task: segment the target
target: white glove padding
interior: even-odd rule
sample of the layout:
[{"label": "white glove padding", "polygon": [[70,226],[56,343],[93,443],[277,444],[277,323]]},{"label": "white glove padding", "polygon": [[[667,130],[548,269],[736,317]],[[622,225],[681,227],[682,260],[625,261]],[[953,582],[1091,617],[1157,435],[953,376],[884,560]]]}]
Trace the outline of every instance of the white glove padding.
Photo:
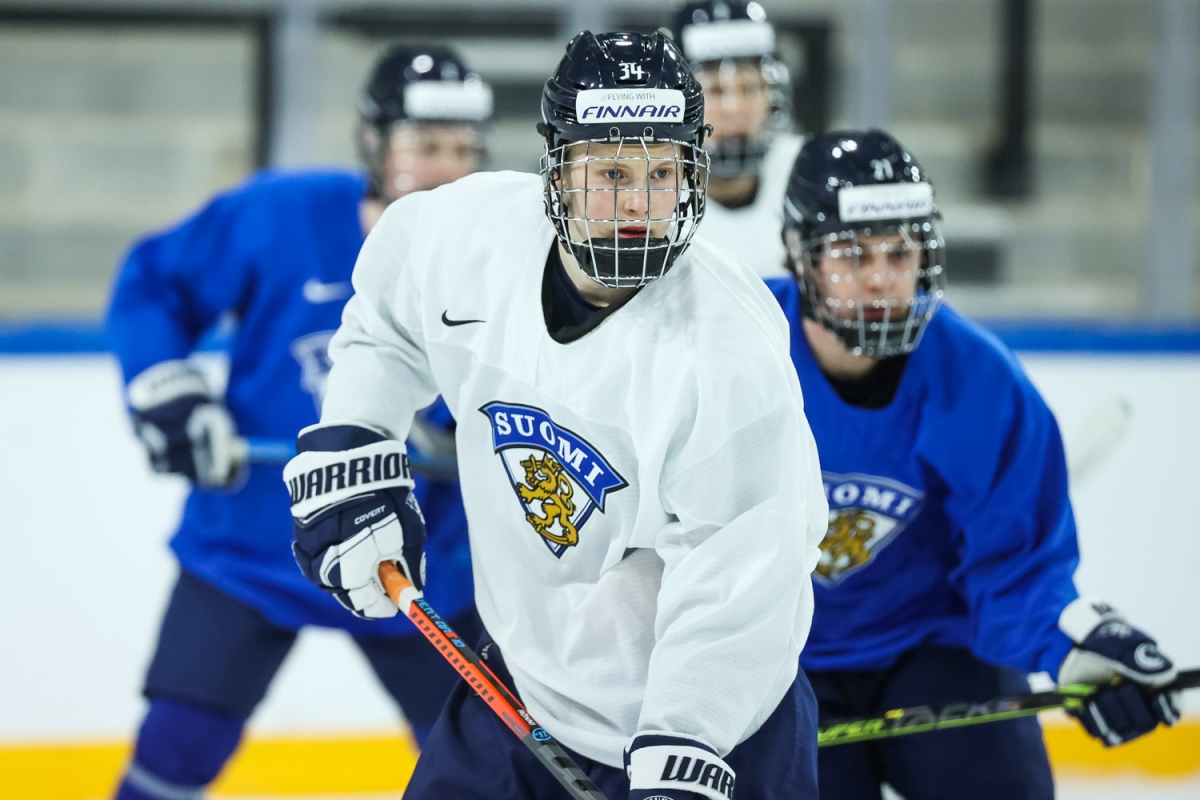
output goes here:
[{"label": "white glove padding", "polygon": [[[1060,615],[1059,626],[1078,645],[1070,651],[1060,667],[1058,681],[1060,685],[1079,683],[1103,687],[1083,699],[1077,708],[1067,708],[1084,726],[1087,732],[1108,746],[1115,746],[1154,730],[1160,722],[1170,726],[1179,721],[1178,700],[1171,693],[1161,690],[1175,680],[1177,671],[1173,663],[1159,652],[1155,640],[1123,619],[1117,610],[1102,601],[1080,598],[1068,605]],[[1125,681],[1113,685],[1113,678],[1121,678]]]},{"label": "white glove padding", "polygon": [[299,454],[286,465],[283,475],[291,493],[295,540],[292,548],[298,564],[307,577],[357,615],[375,619],[395,616],[399,610],[387,595],[378,575],[380,563],[393,561],[418,591],[424,587],[424,520],[411,489],[413,484],[403,444],[358,426],[334,426],[305,430],[298,441]]},{"label": "white glove padding", "polygon": [[1059,627],[1077,646],[1068,653],[1059,670],[1058,684],[1082,683],[1100,685],[1121,677],[1151,688],[1165,687],[1176,679],[1177,671],[1171,660],[1161,654],[1154,639],[1126,621],[1114,607],[1093,598],[1079,598],[1065,608],[1059,617]]},{"label": "white glove padding", "polygon": [[[405,537],[397,515],[392,511],[377,522],[364,527],[350,538],[326,548],[315,561],[313,568],[321,587],[335,590],[334,595],[348,609],[365,618],[378,619],[389,618],[397,614],[398,608],[387,595],[378,575],[379,567],[385,560],[405,564],[404,546]],[[384,508],[381,498],[372,497],[381,503],[358,517],[367,516],[377,509],[382,512]],[[418,570],[424,573],[424,557]],[[410,494],[408,498],[415,506],[415,501]]]},{"label": "white glove padding", "polygon": [[682,735],[656,732],[644,732],[634,735],[625,751],[625,769],[630,782],[630,800],[653,800],[658,797],[670,800],[731,800],[734,795],[735,773],[710,745],[696,738]]},{"label": "white glove padding", "polygon": [[236,483],[242,475],[245,464],[244,448],[239,446],[236,427],[227,410],[214,398],[202,374],[185,360],[170,360],[154,365],[136,376],[127,386],[127,401],[133,413],[135,432],[147,448],[153,469],[157,472],[183,474],[202,488],[228,487]]}]

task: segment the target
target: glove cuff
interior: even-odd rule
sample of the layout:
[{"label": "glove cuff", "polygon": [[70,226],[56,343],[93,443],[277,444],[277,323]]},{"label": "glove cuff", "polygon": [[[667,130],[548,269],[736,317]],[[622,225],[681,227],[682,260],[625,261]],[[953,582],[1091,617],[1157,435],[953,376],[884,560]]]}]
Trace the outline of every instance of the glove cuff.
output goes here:
[{"label": "glove cuff", "polygon": [[1065,657],[1058,671],[1058,684],[1083,683],[1101,685],[1116,677],[1123,677],[1145,686],[1156,688],[1168,685],[1175,679],[1177,671],[1172,662],[1158,651],[1156,642],[1144,632],[1129,624],[1114,607],[1093,598],[1079,598],[1068,605],[1060,615],[1059,628],[1077,645]]},{"label": "glove cuff", "polygon": [[291,496],[291,513],[296,520],[304,522],[332,506],[355,497],[388,488],[412,488],[414,484],[404,444],[394,440],[383,440],[341,451],[310,450],[300,453],[285,465],[283,477]]},{"label": "glove cuff", "polygon": [[1097,598],[1081,597],[1068,604],[1061,612],[1058,623],[1060,630],[1076,644],[1081,644],[1095,628],[1103,623],[1121,619],[1121,614],[1116,608]]},{"label": "glove cuff", "polygon": [[676,791],[690,792],[710,800],[730,800],[734,794],[735,773],[710,745],[696,738],[673,734],[647,732],[634,735],[626,750],[626,773],[629,778],[631,791],[660,790],[665,792]]},{"label": "glove cuff", "polygon": [[181,359],[162,361],[146,369],[133,378],[126,387],[126,395],[129,406],[136,412],[143,412],[188,396],[200,396],[206,399],[211,399],[212,393],[203,375],[188,361]]}]

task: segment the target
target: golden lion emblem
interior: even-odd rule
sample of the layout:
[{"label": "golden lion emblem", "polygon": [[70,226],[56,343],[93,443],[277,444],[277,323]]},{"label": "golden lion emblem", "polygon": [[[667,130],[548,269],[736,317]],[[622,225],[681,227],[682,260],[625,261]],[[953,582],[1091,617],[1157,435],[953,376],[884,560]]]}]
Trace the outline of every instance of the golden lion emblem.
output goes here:
[{"label": "golden lion emblem", "polygon": [[[526,515],[526,519],[539,535],[557,545],[574,546],[578,544],[578,530],[570,518],[575,512],[572,483],[563,475],[564,467],[548,454],[539,460],[534,454],[519,462],[525,470],[525,483],[517,485],[517,491],[522,501],[528,505],[535,501],[540,501],[540,510],[544,516],[540,516],[531,510]],[[557,523],[562,533],[554,533],[551,529]]]},{"label": "golden lion emblem", "polygon": [[875,520],[861,509],[850,508],[838,512],[836,517],[831,521],[827,534],[819,545],[823,555],[816,569],[817,573],[827,579],[831,579],[836,575],[865,563],[872,556],[868,546],[875,536]]}]

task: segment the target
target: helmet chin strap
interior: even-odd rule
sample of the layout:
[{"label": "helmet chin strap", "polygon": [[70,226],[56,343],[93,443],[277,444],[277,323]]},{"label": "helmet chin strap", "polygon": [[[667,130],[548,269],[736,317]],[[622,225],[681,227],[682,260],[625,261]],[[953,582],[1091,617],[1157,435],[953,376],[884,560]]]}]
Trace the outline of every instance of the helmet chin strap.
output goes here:
[{"label": "helmet chin strap", "polygon": [[728,137],[719,141],[711,139],[705,148],[710,158],[710,173],[712,177],[720,179],[733,179],[758,174],[768,148],[767,138],[761,135],[756,137]]},{"label": "helmet chin strap", "polygon": [[[570,250],[581,269],[593,280],[609,288],[634,288],[661,277],[670,269],[674,261],[670,256],[677,248],[669,238],[652,238],[647,239],[639,238],[631,240],[637,244],[621,246],[621,239],[607,238],[593,238],[584,242],[570,242]],[[634,269],[623,271],[619,267],[634,263]]]}]

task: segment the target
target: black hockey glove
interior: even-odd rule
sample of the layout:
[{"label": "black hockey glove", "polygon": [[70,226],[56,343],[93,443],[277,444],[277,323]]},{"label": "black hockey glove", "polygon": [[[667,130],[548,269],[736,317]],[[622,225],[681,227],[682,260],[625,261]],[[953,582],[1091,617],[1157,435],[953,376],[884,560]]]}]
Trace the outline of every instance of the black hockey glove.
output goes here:
[{"label": "black hockey glove", "polygon": [[284,468],[284,479],[291,495],[294,530],[293,554],[302,572],[319,587],[333,595],[346,608],[367,620],[396,616],[399,608],[389,599],[378,575],[379,564],[392,560],[419,591],[424,585],[424,545],[426,536],[424,518],[411,491],[413,483],[403,444],[359,426],[329,426],[305,430],[297,440],[297,455]]},{"label": "black hockey glove", "polygon": [[127,384],[127,399],[133,414],[135,433],[147,448],[155,472],[181,474],[203,488],[225,488],[237,483],[245,467],[244,453],[238,442],[235,425],[227,410],[212,396],[204,376],[185,360],[172,360],[159,363],[143,371]]},{"label": "black hockey glove", "polygon": [[[1059,670],[1058,684],[1080,683],[1104,686],[1085,699],[1082,708],[1068,711],[1080,721],[1088,733],[1110,747],[1124,743],[1154,730],[1160,722],[1169,726],[1179,721],[1178,697],[1161,689],[1175,680],[1177,672],[1171,660],[1161,654],[1154,639],[1125,621],[1116,609],[1100,601],[1081,598],[1069,604],[1060,616],[1059,626],[1076,645],[1065,658]],[[1114,685],[1113,678],[1124,679]]]},{"label": "black hockey glove", "polygon": [[629,800],[731,800],[734,795],[735,773],[708,744],[690,737],[674,734],[649,732],[636,734],[626,748],[624,757],[626,773],[630,781]]}]

